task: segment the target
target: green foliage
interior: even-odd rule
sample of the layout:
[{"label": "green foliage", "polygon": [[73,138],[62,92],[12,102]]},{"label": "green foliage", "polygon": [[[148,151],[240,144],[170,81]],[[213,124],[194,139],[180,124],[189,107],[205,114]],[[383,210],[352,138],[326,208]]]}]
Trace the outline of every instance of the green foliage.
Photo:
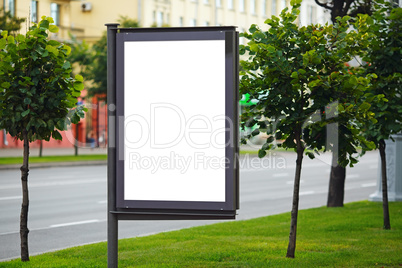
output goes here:
[{"label": "green foliage", "polygon": [[25,20],[25,18],[19,18],[11,15],[10,11],[6,11],[6,13],[3,8],[0,8],[0,23],[1,31],[7,31],[9,35],[13,35],[20,30],[21,26],[21,22],[22,24]]},{"label": "green foliage", "polygon": [[61,139],[60,131],[66,130],[69,123],[77,123],[84,115],[85,108],[76,106],[77,100],[83,88],[83,78],[79,74],[74,78],[70,77],[71,64],[65,60],[70,52],[69,46],[54,40],[48,40],[48,32],[57,32],[58,28],[53,24],[53,18],[43,16],[41,21],[33,26],[24,36],[20,34],[15,37],[8,35],[7,31],[3,31],[0,41],[0,129],[5,129],[14,137],[23,140],[23,131],[27,132],[30,141],[39,140],[48,140],[52,137],[56,139]]},{"label": "green foliage", "polygon": [[140,27],[140,25],[138,21],[134,19],[131,19],[127,16],[120,16],[118,21],[122,27],[127,28],[136,28]]},{"label": "green foliage", "polygon": [[94,44],[92,48],[93,52],[92,57],[92,65],[88,66],[87,79],[91,80],[93,83],[88,89],[88,96],[92,96],[100,94],[101,95],[106,95],[107,91],[107,40],[106,33],[104,33],[101,38]]},{"label": "green foliage", "polygon": [[369,0],[337,0],[329,1],[315,0],[315,3],[324,8],[330,11],[331,19],[333,23],[336,23],[337,17],[343,17],[347,15],[352,17],[356,17],[360,14],[371,14],[371,7],[373,1]]},{"label": "green foliage", "polygon": [[[356,122],[365,121],[373,116],[369,110],[370,102],[364,102],[368,97],[366,91],[375,75],[370,73],[363,75],[361,69],[351,67],[345,64],[356,56],[363,56],[364,48],[369,47],[368,36],[364,33],[367,29],[367,17],[361,17],[355,21],[349,17],[340,18],[335,25],[310,25],[306,27],[299,27],[296,21],[299,11],[300,1],[294,1],[290,12],[286,9],[282,11],[280,18],[274,16],[264,22],[269,26],[269,30],[263,31],[256,25],[251,26],[248,32],[241,35],[250,40],[247,45],[240,47],[240,54],[247,56],[247,60],[241,62],[242,69],[240,84],[240,93],[250,95],[249,103],[241,117],[241,125],[243,129],[255,125],[261,130],[284,142],[278,146],[295,149],[297,137],[303,141],[306,147],[315,152],[322,150],[331,150],[335,144],[326,143],[326,125],[337,122],[342,137],[339,141],[339,161],[344,166],[355,161],[351,154],[357,153],[356,147],[363,143],[368,147],[374,146],[364,139],[357,139],[360,133],[356,126]],[[270,137],[263,146],[261,150],[266,150],[272,148],[276,141]],[[352,22],[358,30],[348,30]],[[314,157],[310,150],[307,156]],[[266,154],[259,152],[260,158]],[[374,97],[370,101],[377,101]]]},{"label": "green foliage", "polygon": [[373,13],[369,22],[369,27],[368,31],[370,43],[368,53],[363,60],[367,62],[365,69],[367,73],[375,72],[377,76],[370,89],[370,94],[381,96],[380,100],[372,105],[371,110],[373,111],[375,120],[372,121],[364,133],[367,138],[375,142],[378,148],[380,140],[388,139],[392,134],[396,134],[402,132],[402,33],[402,8],[393,6],[392,2],[386,2],[379,0],[373,7]]},{"label": "green foliage", "polygon": [[[76,62],[81,66],[82,75],[88,80],[92,81],[88,88],[88,95],[93,96],[98,95],[98,97],[106,97],[107,87],[107,44],[106,31],[99,40],[90,48],[84,43],[73,42],[73,49],[71,61]],[[120,16],[119,22],[121,26],[126,28],[131,27],[135,28],[140,26],[137,20],[131,19],[125,16]]]},{"label": "green foliage", "polygon": [[85,40],[81,41],[79,40],[74,36],[70,34],[70,39],[67,44],[71,47],[71,52],[68,56],[67,60],[73,64],[73,72],[71,73],[76,73],[86,77],[87,73],[87,69],[91,64],[93,54],[88,43],[85,42]]}]

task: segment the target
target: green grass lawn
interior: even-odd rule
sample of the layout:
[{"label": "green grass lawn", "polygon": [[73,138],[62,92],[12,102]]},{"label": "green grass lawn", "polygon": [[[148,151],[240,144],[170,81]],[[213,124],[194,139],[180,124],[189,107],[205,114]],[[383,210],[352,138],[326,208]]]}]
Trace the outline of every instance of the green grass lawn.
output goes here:
[{"label": "green grass lawn", "polygon": [[[92,155],[80,155],[76,156],[72,155],[54,156],[45,156],[41,157],[35,156],[30,156],[29,161],[31,163],[37,163],[58,162],[62,162],[83,161],[90,161],[103,160],[107,160],[107,155],[105,154],[101,154],[97,155],[96,154]],[[17,164],[22,164],[22,157],[0,157],[0,165]]]},{"label": "green grass lawn", "polygon": [[[233,221],[130,239],[123,239],[119,241],[119,267],[310,267],[402,267],[402,202],[390,203],[391,223],[392,230],[382,230],[382,204],[365,201],[347,204],[342,208],[318,208],[300,211],[299,217],[296,252],[296,259],[285,258],[290,225],[290,213],[265,217],[244,221]],[[0,267],[107,267],[107,247],[105,242],[91,245],[77,247],[32,257],[30,262],[24,264],[19,260],[0,263]]]},{"label": "green grass lawn", "polygon": [[[76,156],[72,155],[50,156],[44,156],[40,157],[36,156],[30,156],[29,161],[31,163],[36,163],[59,162],[65,162],[84,161],[88,161],[107,160],[107,154],[94,154],[92,155],[80,155]],[[22,164],[22,157],[0,157],[0,165]],[[242,150],[239,154],[243,155],[247,154],[256,155],[258,154],[258,150]],[[285,151],[285,149],[279,148],[272,152]],[[292,150],[286,150],[291,152]]]},{"label": "green grass lawn", "polygon": [[[105,154],[96,154],[92,155],[80,155],[76,156],[72,155],[52,156],[44,156],[40,157],[36,156],[30,156],[29,161],[31,163],[36,163],[59,162],[63,162],[86,161],[107,160],[107,155]],[[22,157],[0,157],[0,165],[21,164],[22,164]],[[240,151],[240,154],[243,155],[247,154],[256,155],[258,154],[258,151]]]},{"label": "green grass lawn", "polygon": [[[29,163],[36,163],[59,162],[65,162],[84,161],[88,161],[107,160],[107,156],[108,155],[104,154],[95,155],[97,154],[93,155],[80,155],[76,156],[72,155],[52,156],[44,156],[40,157],[36,156],[30,156],[29,161]],[[22,157],[0,157],[0,165],[21,164],[22,166],[22,161],[23,161]],[[240,151],[240,154],[243,155],[247,154],[256,155],[258,154],[258,151]]]}]

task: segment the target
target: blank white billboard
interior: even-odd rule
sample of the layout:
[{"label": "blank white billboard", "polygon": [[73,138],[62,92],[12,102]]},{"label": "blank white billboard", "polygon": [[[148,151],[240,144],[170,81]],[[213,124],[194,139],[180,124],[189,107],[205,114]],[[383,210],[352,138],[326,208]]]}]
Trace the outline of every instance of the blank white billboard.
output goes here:
[{"label": "blank white billboard", "polygon": [[171,41],[124,41],[124,200],[225,202],[225,168],[227,159],[225,153],[225,79],[225,40],[175,40]]}]

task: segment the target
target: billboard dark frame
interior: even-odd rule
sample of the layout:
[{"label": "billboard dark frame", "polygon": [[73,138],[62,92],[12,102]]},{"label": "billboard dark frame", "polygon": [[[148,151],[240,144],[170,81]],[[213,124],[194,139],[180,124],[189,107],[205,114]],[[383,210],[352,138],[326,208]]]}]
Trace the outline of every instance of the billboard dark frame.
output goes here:
[{"label": "billboard dark frame", "polygon": [[[238,149],[238,34],[234,27],[190,27],[188,28],[119,28],[116,34],[116,142],[116,209],[110,213],[118,214],[120,219],[171,219],[193,219],[197,218],[208,219],[221,219],[235,218],[236,211],[239,207],[239,188]],[[125,117],[124,108],[125,79],[124,75],[125,61],[124,47],[126,42],[137,42],[184,41],[223,40],[225,44],[225,115],[231,123],[225,120],[225,128],[232,131],[225,131],[225,157],[229,160],[225,168],[225,202],[193,201],[136,200],[125,199],[124,194],[125,179],[124,168],[124,145],[124,121],[118,119]],[[188,101],[197,101],[196,97]]]}]

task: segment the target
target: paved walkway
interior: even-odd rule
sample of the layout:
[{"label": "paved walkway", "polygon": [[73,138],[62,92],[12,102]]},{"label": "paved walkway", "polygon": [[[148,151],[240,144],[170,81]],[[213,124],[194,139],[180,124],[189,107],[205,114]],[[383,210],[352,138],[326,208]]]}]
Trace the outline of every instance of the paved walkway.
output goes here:
[{"label": "paved walkway", "polygon": [[[42,152],[43,156],[64,155],[74,155],[74,148],[43,148]],[[0,148],[0,157],[14,157],[23,156],[23,148]],[[92,148],[94,149],[86,148],[78,148],[78,155],[91,154],[107,154],[107,148]],[[240,149],[246,151],[258,151],[261,147],[261,145],[241,145]],[[39,156],[39,148],[30,148],[30,156]]]},{"label": "paved walkway", "polygon": [[[104,160],[97,160],[95,161],[84,161],[62,162],[33,163],[28,164],[30,168],[45,168],[49,167],[72,166],[99,165],[106,165],[108,161]],[[67,155],[74,155],[75,153],[74,148],[43,148],[42,155],[44,156]],[[9,148],[5,149],[0,147],[0,157],[14,157],[23,156],[23,148]],[[78,155],[91,154],[107,154],[107,148],[96,148],[92,149],[78,148]],[[0,170],[9,170],[18,169],[22,164],[6,164],[4,165],[0,165]],[[39,156],[39,148],[30,148],[30,156]]]},{"label": "paved walkway", "polygon": [[[85,161],[63,162],[35,163],[30,163],[30,168],[41,168],[45,167],[66,166],[72,166],[95,165],[106,165],[108,161],[104,160],[97,161]],[[74,155],[75,153],[74,148],[43,148],[42,155],[44,156],[67,155]],[[0,148],[0,157],[23,157],[23,148]],[[87,148],[78,148],[78,155],[93,154],[107,154],[107,148],[95,148],[91,149]],[[240,150],[251,151],[257,151],[261,146],[242,145]],[[0,170],[4,170],[20,168],[21,164],[11,164],[9,165],[0,165]],[[39,156],[39,148],[30,148],[30,156]]]},{"label": "paved walkway", "polygon": [[[74,152],[74,148],[43,148],[42,154],[43,156],[62,155],[74,155],[75,151]],[[14,157],[23,156],[23,149],[21,148],[0,148],[0,157]],[[79,155],[88,154],[107,154],[107,148],[96,148],[92,149],[84,148],[80,148],[78,149],[78,153]],[[31,148],[30,151],[30,156],[39,156],[39,148]]]}]

